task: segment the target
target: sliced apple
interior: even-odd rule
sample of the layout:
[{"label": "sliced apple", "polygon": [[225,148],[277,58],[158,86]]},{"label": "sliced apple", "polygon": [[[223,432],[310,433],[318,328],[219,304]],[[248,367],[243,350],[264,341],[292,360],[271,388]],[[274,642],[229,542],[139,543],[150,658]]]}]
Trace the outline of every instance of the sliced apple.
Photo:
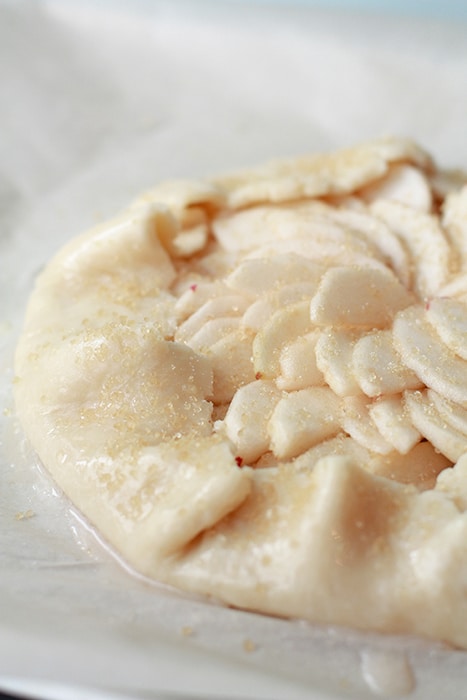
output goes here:
[{"label": "sliced apple", "polygon": [[389,270],[353,267],[333,267],[326,272],[320,283],[316,294],[311,301],[310,312],[312,321],[318,325],[339,327],[344,326],[380,328],[391,322],[396,312],[413,303],[413,298]]},{"label": "sliced apple", "polygon": [[276,311],[266,324],[255,337],[253,344],[253,359],[255,372],[260,374],[264,378],[273,378],[280,373],[280,354],[284,345],[294,339],[311,331],[315,325],[310,321],[309,302],[304,301]]},{"label": "sliced apple", "polygon": [[422,382],[450,400],[467,406],[467,361],[452,352],[445,344],[427,319],[425,310],[419,306],[411,306],[397,315],[394,322],[393,329],[395,346],[401,356],[403,363],[417,374]]},{"label": "sliced apple", "polygon": [[292,391],[316,385],[320,385],[325,383],[324,377],[322,373],[318,368],[316,361],[316,354],[315,350],[317,341],[320,336],[320,332],[316,330],[285,344],[281,351],[279,361],[280,369],[280,373],[277,377],[276,382],[278,388],[283,390]]},{"label": "sliced apple", "polygon": [[448,280],[451,273],[452,254],[446,237],[436,217],[417,211],[396,201],[378,200],[371,205],[370,209],[373,214],[378,217],[395,233],[404,241],[410,251],[414,268],[414,290],[421,299],[431,298]]},{"label": "sliced apple", "polygon": [[379,330],[365,335],[357,341],[353,349],[352,360],[353,371],[356,379],[365,394],[370,397],[374,397],[382,395],[399,393],[405,389],[419,388],[423,385],[418,376],[403,363],[399,354],[394,347],[392,331],[387,330]]},{"label": "sliced apple", "polygon": [[405,397],[407,408],[413,424],[418,429],[420,433],[430,441],[432,445],[450,460],[455,463],[467,450],[467,436],[460,432],[443,420],[443,416],[438,410],[436,405],[425,392],[416,391],[414,392],[406,392]]},{"label": "sliced apple", "polygon": [[269,421],[268,430],[271,440],[271,449],[278,458],[287,460],[298,455],[319,442],[331,437],[339,432],[341,415],[340,401],[328,387],[314,387],[290,393],[283,397],[277,404]]},{"label": "sliced apple", "polygon": [[257,380],[239,388],[232,399],[223,422],[223,429],[226,435],[235,447],[237,456],[246,464],[250,464],[254,462],[269,449],[269,437],[267,426],[272,413],[281,396],[280,392],[272,381],[262,380]]},{"label": "sliced apple", "polygon": [[343,409],[342,428],[356,441],[364,447],[373,452],[380,454],[386,454],[393,450],[393,446],[381,434],[372,419],[370,412],[371,403],[366,397],[360,396],[352,396],[344,398],[343,403]]},{"label": "sliced apple", "polygon": [[326,382],[338,396],[344,396],[360,394],[361,390],[353,371],[352,358],[354,345],[360,337],[360,331],[344,329],[335,329],[331,327],[322,331],[316,342],[315,350],[317,367],[322,373]]},{"label": "sliced apple", "polygon": [[385,440],[392,445],[395,450],[402,454],[406,454],[420,441],[422,436],[418,430],[414,427],[401,395],[395,395],[379,399],[369,407],[369,413],[374,423]]}]

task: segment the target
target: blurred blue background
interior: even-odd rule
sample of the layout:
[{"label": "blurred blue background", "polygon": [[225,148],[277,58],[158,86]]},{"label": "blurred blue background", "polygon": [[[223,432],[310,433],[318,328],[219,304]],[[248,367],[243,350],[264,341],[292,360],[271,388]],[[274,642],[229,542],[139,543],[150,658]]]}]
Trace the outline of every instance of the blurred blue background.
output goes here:
[{"label": "blurred blue background", "polygon": [[[334,10],[341,10],[347,12],[357,11],[374,14],[384,14],[398,16],[416,17],[441,20],[460,20],[467,21],[467,0],[214,0],[217,6],[247,5],[251,6],[258,5],[264,6],[271,5],[278,7],[307,7]],[[127,8],[129,3],[124,0],[82,0],[83,4],[111,6],[116,7],[121,5]],[[204,5],[205,0],[170,0],[174,6],[178,4],[191,9]],[[133,0],[132,4],[135,9],[140,8],[148,9],[155,4],[153,0]],[[57,0],[63,2],[70,2],[70,0]],[[16,0],[8,0],[12,3]]]},{"label": "blurred blue background", "polygon": [[401,15],[423,16],[450,19],[467,19],[467,0],[230,0],[230,2],[244,2],[266,4],[270,3],[287,5],[305,5],[326,8],[340,8],[346,10],[358,10],[374,12],[382,12]]}]

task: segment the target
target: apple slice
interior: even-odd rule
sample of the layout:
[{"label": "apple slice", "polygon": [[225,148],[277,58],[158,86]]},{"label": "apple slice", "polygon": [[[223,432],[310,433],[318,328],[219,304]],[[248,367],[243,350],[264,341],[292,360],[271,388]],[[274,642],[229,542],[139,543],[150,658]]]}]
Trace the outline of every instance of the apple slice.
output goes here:
[{"label": "apple slice", "polygon": [[175,340],[182,342],[186,342],[202,329],[205,324],[213,319],[230,318],[241,316],[248,306],[249,302],[244,296],[236,295],[224,295],[206,301],[203,305],[188,318],[184,322],[179,325],[175,334]]},{"label": "apple slice", "polygon": [[425,438],[429,440],[431,444],[450,460],[455,463],[467,450],[467,435],[464,435],[446,422],[433,401],[431,401],[426,391],[422,392],[418,391],[412,392],[408,391],[405,395],[406,405],[413,424]]},{"label": "apple slice", "polygon": [[241,459],[243,464],[250,464],[254,462],[269,449],[269,436],[267,428],[270,417],[281,396],[280,392],[272,381],[262,380],[257,380],[239,388],[235,394],[231,402],[222,425],[218,430],[224,430],[226,435],[235,447],[237,456]]},{"label": "apple slice", "polygon": [[372,404],[366,397],[360,396],[344,397],[343,404],[343,410],[342,427],[352,438],[372,452],[380,454],[386,454],[393,450],[393,446],[382,436],[372,419],[369,410]]},{"label": "apple slice", "polygon": [[414,267],[414,290],[423,300],[435,295],[438,291],[448,280],[451,273],[452,254],[446,237],[437,219],[433,216],[416,211],[398,202],[383,200],[377,200],[370,207],[370,211],[384,222],[395,233],[404,241],[410,251]]},{"label": "apple slice", "polygon": [[314,387],[290,393],[283,397],[277,404],[269,421],[268,430],[271,440],[271,447],[275,455],[282,460],[286,460],[296,456],[318,443],[337,434],[340,429],[341,412],[340,407],[340,401],[328,387]]},{"label": "apple slice", "polygon": [[406,389],[421,388],[423,384],[415,373],[405,366],[394,346],[392,332],[388,330],[381,330],[369,333],[358,340],[354,347],[352,358],[353,371],[356,379],[365,394],[370,397],[398,393]]},{"label": "apple slice", "polygon": [[401,395],[393,395],[395,396],[384,397],[374,402],[369,409],[369,413],[374,423],[385,440],[392,445],[395,450],[402,454],[407,454],[421,439],[421,434],[413,425]]},{"label": "apple slice", "polygon": [[276,311],[270,319],[255,337],[253,344],[253,359],[255,372],[260,374],[262,378],[273,378],[280,373],[280,353],[284,345],[294,339],[311,331],[315,325],[310,321],[309,306],[309,301],[304,301]]},{"label": "apple slice", "polygon": [[360,337],[360,331],[344,329],[335,329],[331,327],[322,331],[316,342],[315,350],[317,367],[322,373],[326,382],[338,396],[344,396],[361,394],[361,389],[356,379],[353,371],[352,358],[354,345]]},{"label": "apple slice", "polygon": [[321,334],[319,331],[315,330],[288,343],[282,348],[279,361],[280,369],[280,373],[277,377],[276,382],[278,388],[283,390],[292,391],[301,389],[315,385],[321,385],[325,383],[324,377],[322,373],[318,368],[316,361],[316,354],[315,350],[317,341]]},{"label": "apple slice", "polygon": [[438,297],[430,300],[427,305],[426,314],[426,318],[432,325],[443,341],[451,351],[463,359],[467,361],[467,305],[459,300],[442,297]]},{"label": "apple slice", "polygon": [[407,307],[413,302],[413,298],[388,269],[382,269],[351,267],[335,267],[329,269],[322,278],[317,291],[311,302],[310,311],[311,319],[315,324],[323,326],[331,325],[337,327],[346,326],[380,328],[391,322],[396,312]]},{"label": "apple slice", "polygon": [[433,389],[450,400],[467,406],[467,361],[454,354],[444,343],[433,327],[428,321],[425,310],[419,306],[411,306],[398,314],[395,319],[393,329],[395,346],[401,356],[403,363],[408,367],[413,370],[425,385]]}]

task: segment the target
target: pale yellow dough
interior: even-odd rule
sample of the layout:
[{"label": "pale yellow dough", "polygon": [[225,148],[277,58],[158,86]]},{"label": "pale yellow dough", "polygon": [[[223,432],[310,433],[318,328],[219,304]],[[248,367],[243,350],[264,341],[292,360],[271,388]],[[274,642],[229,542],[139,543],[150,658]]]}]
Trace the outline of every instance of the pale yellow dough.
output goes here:
[{"label": "pale yellow dough", "polygon": [[441,191],[442,175],[426,152],[407,140],[385,139],[340,152],[284,161],[206,182],[173,182],[149,190],[117,218],[69,242],[38,277],[17,349],[15,389],[18,415],[39,458],[62,489],[101,535],[137,572],[185,590],[214,596],[229,604],[265,613],[382,632],[420,634],[467,648],[467,349],[467,286],[463,281],[467,258],[467,187],[458,181],[454,192]]}]

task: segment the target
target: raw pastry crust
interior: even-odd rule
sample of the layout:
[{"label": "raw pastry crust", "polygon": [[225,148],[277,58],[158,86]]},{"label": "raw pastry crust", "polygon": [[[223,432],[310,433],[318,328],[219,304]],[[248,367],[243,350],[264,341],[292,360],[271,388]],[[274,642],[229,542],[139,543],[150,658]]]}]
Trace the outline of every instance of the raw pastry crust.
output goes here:
[{"label": "raw pastry crust", "polygon": [[386,632],[419,634],[467,647],[467,282],[467,186],[439,171],[424,150],[403,139],[385,139],[339,152],[289,160],[203,182],[169,182],[144,194],[117,218],[73,240],[57,254],[37,280],[17,350],[15,391],[19,417],[40,459],[63,490],[115,550],[138,572],[188,591],[213,595],[231,605],[273,614]]}]

